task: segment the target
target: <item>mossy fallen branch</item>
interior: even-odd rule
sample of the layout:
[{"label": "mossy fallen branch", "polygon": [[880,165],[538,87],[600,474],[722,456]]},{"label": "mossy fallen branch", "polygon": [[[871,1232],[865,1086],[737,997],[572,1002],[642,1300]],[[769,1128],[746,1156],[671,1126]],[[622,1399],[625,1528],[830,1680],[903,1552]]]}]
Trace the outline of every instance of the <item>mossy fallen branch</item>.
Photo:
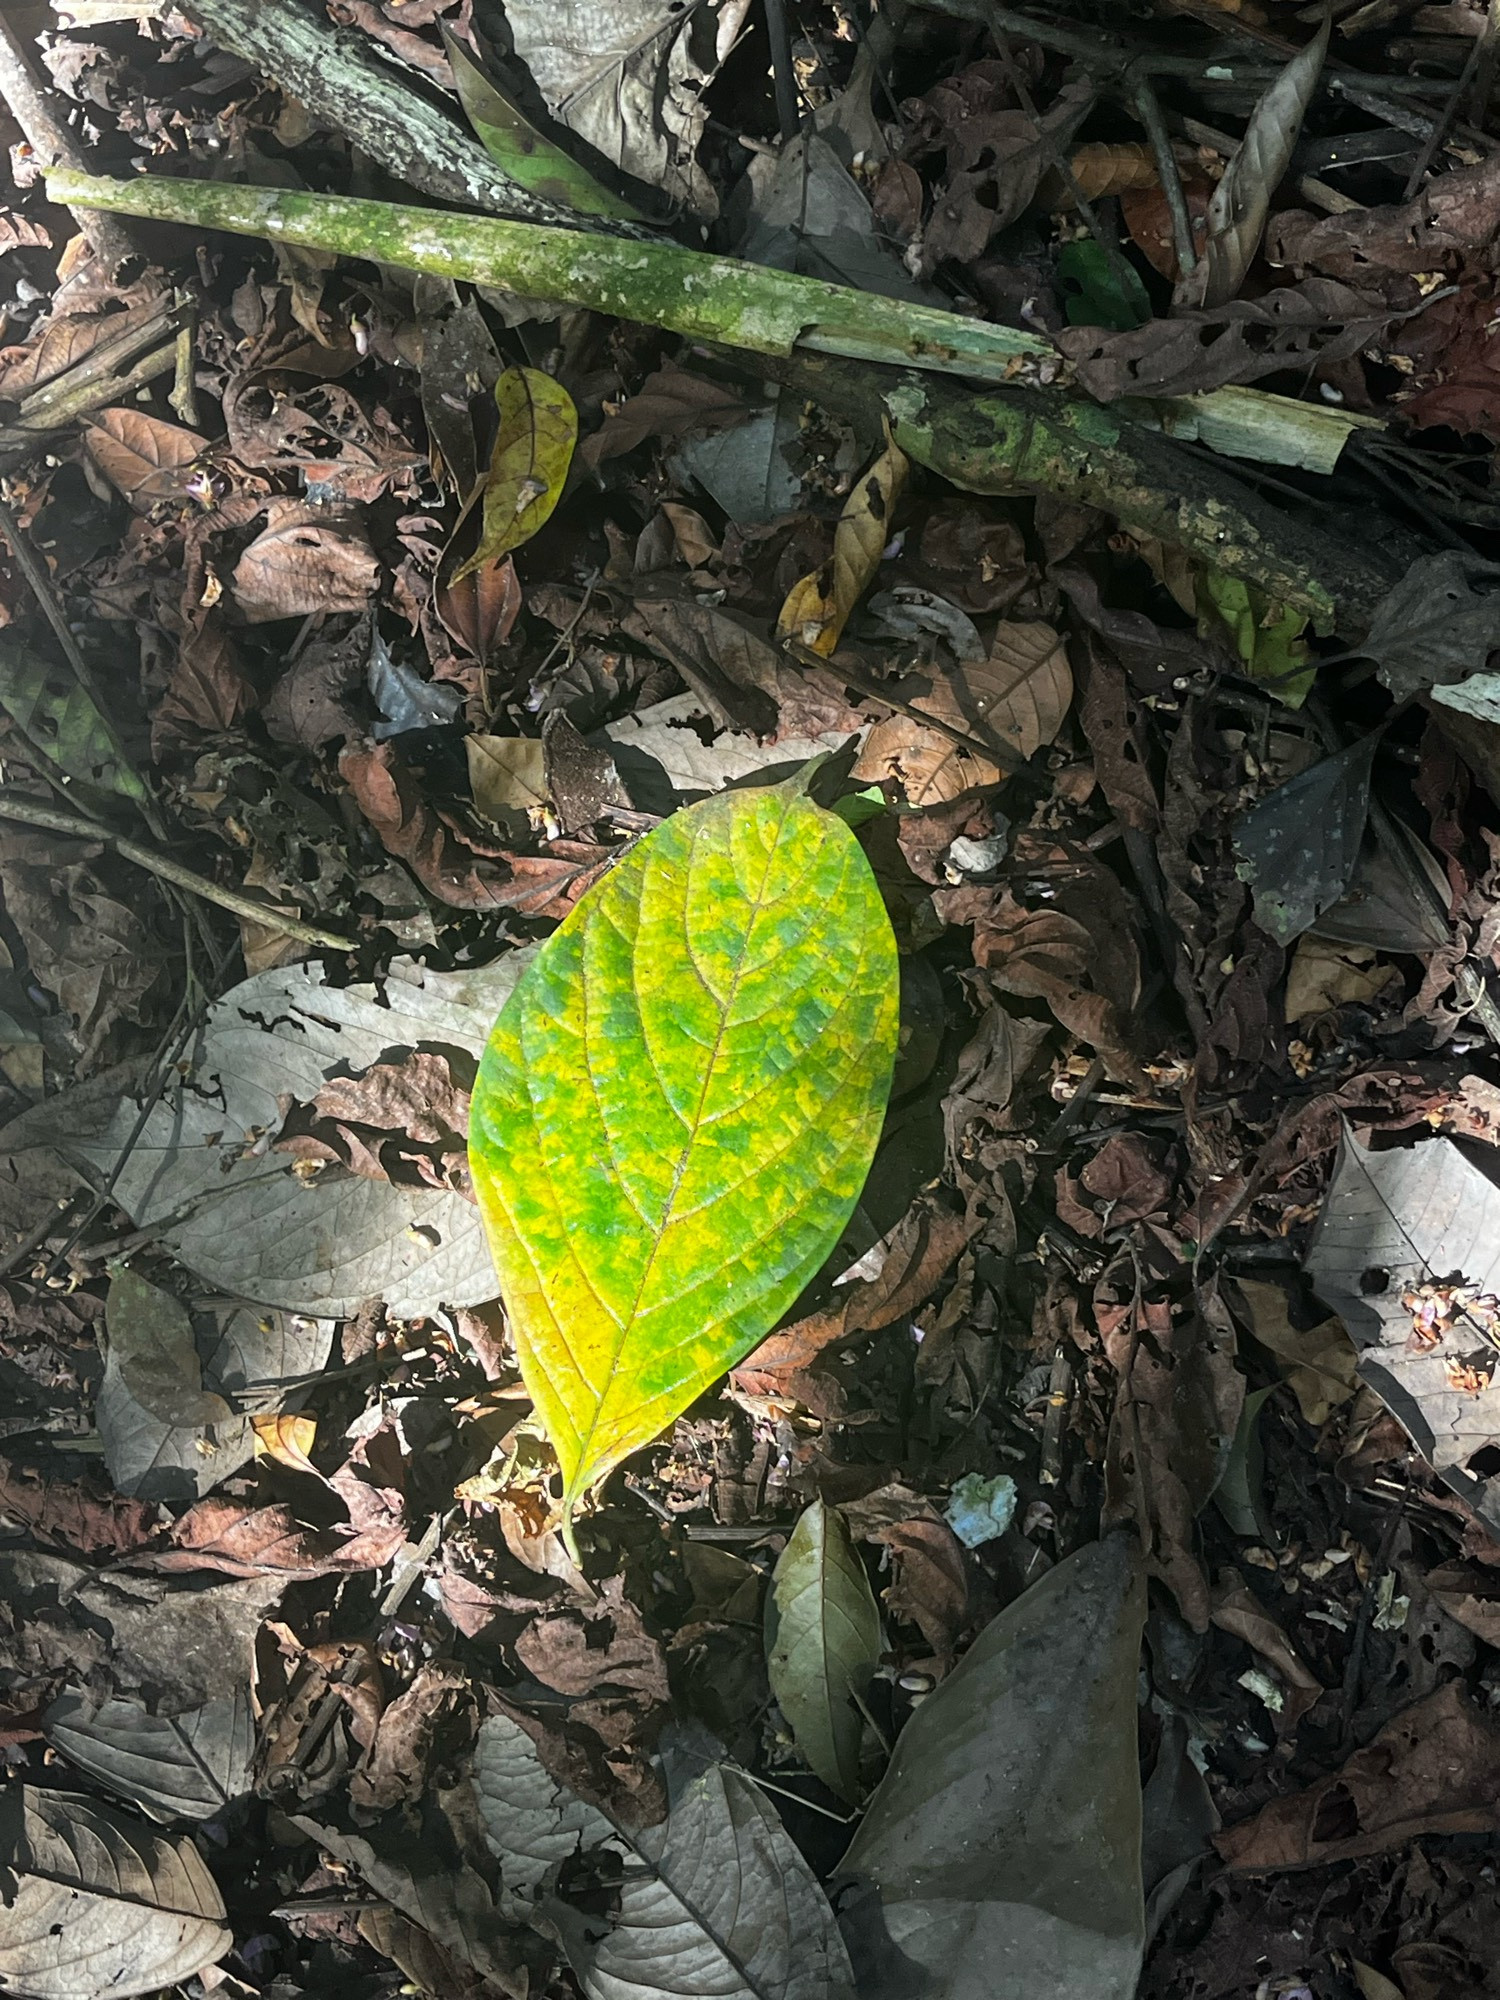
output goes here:
[{"label": "mossy fallen branch", "polygon": [[[499,287],[660,327],[685,337],[783,358],[800,351],[953,374],[993,385],[1041,385],[1058,379],[1066,367],[1052,346],[1036,334],[667,243],[628,241],[583,231],[334,196],[152,177],[117,182],[60,170],[47,176],[50,197],[67,204],[227,231]],[[1359,417],[1243,387],[1131,406],[1131,415],[1229,454],[1327,473]]]},{"label": "mossy fallen branch", "polygon": [[[969,491],[1045,490],[1107,511],[1128,527],[1168,540],[1308,614],[1320,630],[1354,625],[1391,581],[1364,558],[1260,502],[1224,464],[1186,455],[1161,432],[1135,420],[1140,406],[1104,408],[1054,382],[1060,358],[1029,334],[784,272],[679,248],[470,215],[455,215],[357,199],[146,177],[122,183],[58,171],[47,177],[52,199],[204,228],[217,228],[567,302],[762,357],[763,373],[796,383],[831,407],[887,414],[908,454]],[[1156,415],[1172,433],[1222,420],[1237,435],[1231,397],[1255,398],[1252,391],[1228,391],[1161,404]],[[1276,410],[1287,440],[1327,439],[1331,411],[1261,396],[1251,406]],[[816,359],[820,354],[872,364],[859,370]]]}]

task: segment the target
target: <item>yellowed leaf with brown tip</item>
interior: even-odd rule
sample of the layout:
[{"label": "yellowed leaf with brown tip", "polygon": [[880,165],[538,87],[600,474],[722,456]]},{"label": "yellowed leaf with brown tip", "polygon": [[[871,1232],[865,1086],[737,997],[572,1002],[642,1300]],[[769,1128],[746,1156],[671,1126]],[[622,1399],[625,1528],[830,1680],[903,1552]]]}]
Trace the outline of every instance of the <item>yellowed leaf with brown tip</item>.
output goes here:
[{"label": "yellowed leaf with brown tip", "polygon": [[896,502],[906,479],[909,462],[894,442],[888,442],[882,453],[854,485],[836,527],[833,554],[820,568],[798,580],[791,588],[778,616],[777,637],[796,639],[820,656],[831,656],[848,619],[875,574],[890,536]]},{"label": "yellowed leaf with brown tip", "polygon": [[254,1439],[254,1455],[257,1460],[270,1459],[290,1469],[322,1478],[308,1457],[316,1438],[317,1420],[315,1414],[304,1413],[269,1413],[252,1416],[251,1423]]}]

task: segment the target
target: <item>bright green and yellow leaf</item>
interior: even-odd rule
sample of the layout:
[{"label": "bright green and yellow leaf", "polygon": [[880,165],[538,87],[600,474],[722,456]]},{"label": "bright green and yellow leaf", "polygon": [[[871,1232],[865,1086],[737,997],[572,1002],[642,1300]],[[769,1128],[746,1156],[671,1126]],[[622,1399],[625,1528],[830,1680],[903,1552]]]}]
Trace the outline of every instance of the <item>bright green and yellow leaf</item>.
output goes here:
[{"label": "bright green and yellow leaf", "polygon": [[498,88],[451,33],[444,28],[444,43],[463,109],[477,137],[508,178],[537,195],[582,214],[625,220],[641,220],[640,212],[605,187],[578,162],[538,131]]},{"label": "bright green and yellow leaf", "polygon": [[870,867],[848,827],[789,785],[725,793],[673,815],[588,892],[531,963],[499,1017],[482,1061],[471,1112],[469,1159],[525,1381],[562,1464],[565,1514],[631,1452],[654,1439],[700,1393],[758,1343],[826,1260],[859,1197],[881,1127],[897,1039],[898,979],[894,939]]},{"label": "bright green and yellow leaf", "polygon": [[483,491],[483,513],[479,544],[473,555],[454,572],[454,584],[528,541],[551,517],[564,486],[578,437],[577,410],[565,388],[540,370],[512,367],[501,374],[494,388],[500,424]]}]

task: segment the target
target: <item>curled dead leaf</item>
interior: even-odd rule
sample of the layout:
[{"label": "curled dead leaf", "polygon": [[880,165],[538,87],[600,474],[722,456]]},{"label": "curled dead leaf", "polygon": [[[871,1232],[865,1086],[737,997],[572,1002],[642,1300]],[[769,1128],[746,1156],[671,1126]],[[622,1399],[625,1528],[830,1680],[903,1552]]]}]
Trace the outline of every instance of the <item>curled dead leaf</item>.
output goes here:
[{"label": "curled dead leaf", "polygon": [[908,460],[896,444],[889,441],[881,454],[854,485],[836,526],[833,553],[826,564],[795,582],[780,610],[777,626],[778,637],[793,637],[824,658],[833,653],[846,622],[875,574],[892,531],[894,510],[908,472]]}]

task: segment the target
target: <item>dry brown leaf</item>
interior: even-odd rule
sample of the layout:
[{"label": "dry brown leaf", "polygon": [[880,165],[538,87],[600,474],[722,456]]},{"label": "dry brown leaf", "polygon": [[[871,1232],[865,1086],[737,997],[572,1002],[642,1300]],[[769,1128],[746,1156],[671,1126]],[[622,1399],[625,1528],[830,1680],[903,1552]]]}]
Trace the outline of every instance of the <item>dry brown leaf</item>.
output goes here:
[{"label": "dry brown leaf", "polygon": [[1340,1320],[1331,1318],[1308,1330],[1293,1328],[1289,1319],[1286,1295],[1279,1286],[1242,1278],[1238,1284],[1251,1314],[1251,1329],[1256,1339],[1280,1359],[1286,1379],[1296,1397],[1304,1420],[1316,1429],[1326,1422],[1333,1409],[1351,1400],[1357,1387],[1357,1352]]},{"label": "dry brown leaf", "polygon": [[608,863],[609,851],[582,841],[554,840],[544,854],[480,853],[459,839],[428,803],[420,785],[392,743],[345,748],[339,759],[339,772],[388,852],[405,862],[432,896],[456,908],[512,908],[533,916],[562,918]]},{"label": "dry brown leaf", "polygon": [[1167,1300],[1111,1301],[1107,1281],[1101,1280],[1094,1297],[1094,1313],[1106,1354],[1118,1377],[1117,1397],[1109,1434],[1106,1465],[1106,1521],[1111,1525],[1133,1518],[1141,1535],[1149,1571],[1171,1588],[1186,1624],[1199,1633],[1208,1630],[1211,1609],[1208,1581],[1195,1550],[1195,1520],[1219,1481],[1244,1402],[1245,1380],[1234,1366],[1234,1326],[1220,1303],[1205,1286],[1196,1309],[1174,1313]]},{"label": "dry brown leaf", "polygon": [[336,529],[312,509],[294,501],[273,507],[272,523],[243,552],[233,574],[232,588],[241,612],[249,623],[263,623],[292,617],[362,611],[376,590],[379,564],[361,528],[348,524]]},{"label": "dry brown leaf", "polygon": [[210,1570],[233,1576],[317,1575],[375,1569],[390,1561],[406,1539],[403,1525],[391,1521],[345,1537],[336,1530],[305,1528],[284,1504],[256,1507],[252,1502],[213,1495],[191,1506],[171,1530],[171,1547],[150,1559],[153,1567],[170,1573]]},{"label": "dry brown leaf", "polygon": [[[1003,621],[997,627],[988,660],[952,668],[927,693],[914,696],[912,705],[982,741],[991,732],[1027,758],[1054,740],[1072,702],[1073,683],[1064,642],[1049,624]],[[902,713],[875,723],[853,770],[854,777],[873,782],[895,776],[913,807],[947,803],[971,788],[1002,782],[1003,771],[978,752]]]},{"label": "dry brown leaf", "polygon": [[1298,939],[1288,974],[1284,1016],[1288,1022],[1299,1022],[1331,1011],[1344,1004],[1371,1002],[1400,976],[1397,967],[1377,959],[1373,950],[1365,947],[1340,944],[1309,932]]},{"label": "dry brown leaf", "polygon": [[86,1555],[120,1556],[138,1550],[156,1538],[165,1519],[158,1504],[121,1496],[98,1484],[46,1478],[37,1471],[0,1458],[0,1514],[20,1523],[43,1545],[69,1548]]},{"label": "dry brown leaf", "polygon": [[836,1376],[818,1371],[819,1359],[842,1344],[882,1328],[918,1310],[958,1258],[976,1225],[965,1218],[918,1202],[890,1234],[884,1263],[877,1278],[849,1285],[836,1306],[811,1315],[770,1336],[732,1371],[731,1381],[742,1394],[761,1399],[799,1402],[817,1414],[841,1414],[844,1392]]},{"label": "dry brown leaf", "polygon": [[470,783],[476,808],[488,818],[503,826],[515,816],[544,808],[547,802],[544,745],[539,738],[502,737],[472,734],[465,739]]},{"label": "dry brown leaf", "polygon": [[835,530],[833,554],[826,563],[794,584],[780,610],[777,637],[798,639],[811,650],[825,657],[834,651],[847,620],[875,574],[891,534],[895,506],[907,476],[908,460],[894,442],[888,442],[882,453],[854,485]]},{"label": "dry brown leaf", "polygon": [[1340,1769],[1297,1794],[1273,1799],[1257,1815],[1215,1836],[1215,1842],[1229,1869],[1250,1872],[1316,1867],[1378,1853],[1430,1834],[1494,1833],[1500,1824],[1500,1724],[1472,1702],[1462,1681],[1453,1679],[1421,1702],[1400,1712]]},{"label": "dry brown leaf", "polygon": [[[1152,146],[1145,143],[1116,143],[1092,142],[1076,148],[1068,162],[1073,181],[1086,200],[1091,202],[1133,190],[1159,187],[1159,175]],[[1038,190],[1038,202],[1050,209],[1073,208],[1076,204],[1073,190],[1055,169],[1044,175]]]},{"label": "dry brown leaf", "polygon": [[1274,1617],[1265,1608],[1232,1570],[1222,1572],[1212,1597],[1211,1623],[1244,1641],[1274,1669],[1284,1684],[1285,1700],[1281,1714],[1286,1726],[1291,1726],[1314,1705],[1324,1690],[1321,1682],[1301,1658]]},{"label": "dry brown leaf", "polygon": [[195,432],[130,407],[114,407],[98,411],[89,421],[84,433],[85,446],[95,464],[137,512],[145,513],[160,502],[187,499],[189,470],[205,449],[205,440]]},{"label": "dry brown leaf", "polygon": [[510,554],[481,565],[457,582],[438,582],[434,589],[433,606],[445,630],[483,664],[506,642],[522,606],[522,591]]}]

